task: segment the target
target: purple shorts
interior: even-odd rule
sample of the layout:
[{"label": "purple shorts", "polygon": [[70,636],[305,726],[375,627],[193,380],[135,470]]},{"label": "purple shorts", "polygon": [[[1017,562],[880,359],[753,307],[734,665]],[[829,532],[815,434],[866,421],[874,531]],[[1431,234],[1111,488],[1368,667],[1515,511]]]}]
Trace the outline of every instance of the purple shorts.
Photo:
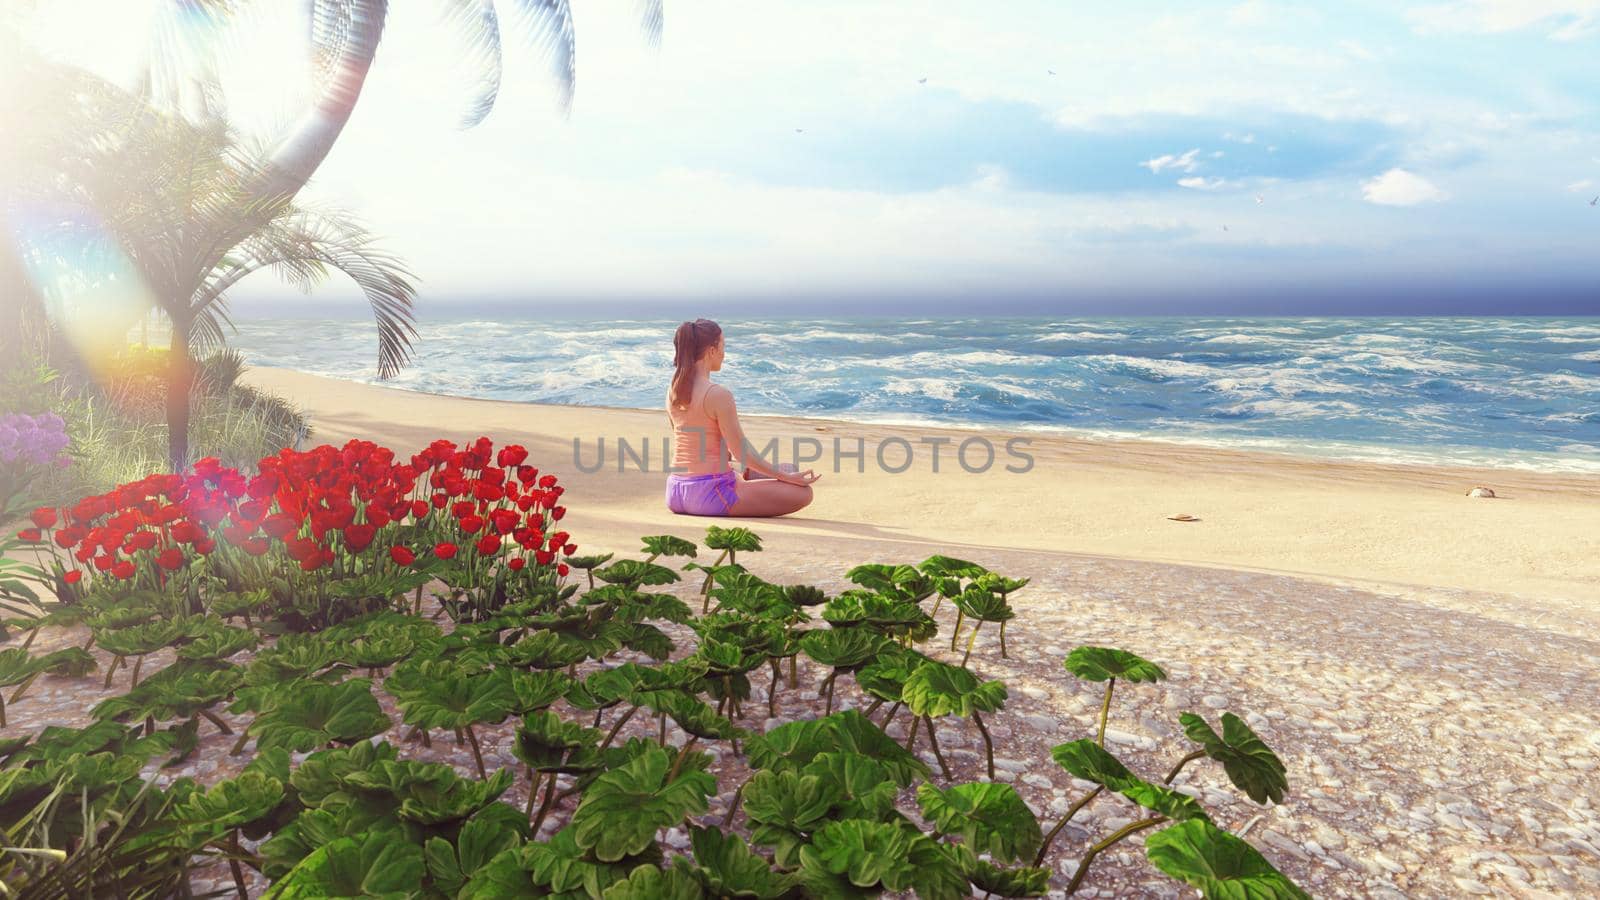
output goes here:
[{"label": "purple shorts", "polygon": [[737,499],[736,485],[738,476],[732,469],[722,472],[700,475],[669,475],[665,493],[667,506],[673,513],[702,516],[727,516]]}]

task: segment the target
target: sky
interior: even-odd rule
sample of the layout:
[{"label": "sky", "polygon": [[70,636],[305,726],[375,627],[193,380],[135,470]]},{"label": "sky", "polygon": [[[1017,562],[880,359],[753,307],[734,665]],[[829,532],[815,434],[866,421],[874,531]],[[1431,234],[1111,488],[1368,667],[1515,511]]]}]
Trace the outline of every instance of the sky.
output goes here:
[{"label": "sky", "polygon": [[[545,67],[505,1],[505,82],[494,112],[476,129],[456,127],[470,95],[472,71],[429,1],[396,2],[371,77],[345,133],[304,196],[356,212],[418,275],[425,309],[509,308],[533,314],[610,308],[725,311],[743,306],[866,312],[939,308],[1025,312],[1236,313],[1600,313],[1600,207],[1589,204],[1600,192],[1600,0],[1461,0],[1371,3],[1063,3],[669,0],[660,48],[643,41],[631,2],[574,0],[578,82],[569,116],[561,113]],[[304,100],[300,30],[288,15],[254,15],[223,67],[232,118],[244,133],[271,141]],[[138,54],[151,0],[58,0],[35,29],[54,55],[114,74]],[[233,301],[243,315],[363,308],[352,289],[335,282],[302,300],[264,274],[240,284]]]}]

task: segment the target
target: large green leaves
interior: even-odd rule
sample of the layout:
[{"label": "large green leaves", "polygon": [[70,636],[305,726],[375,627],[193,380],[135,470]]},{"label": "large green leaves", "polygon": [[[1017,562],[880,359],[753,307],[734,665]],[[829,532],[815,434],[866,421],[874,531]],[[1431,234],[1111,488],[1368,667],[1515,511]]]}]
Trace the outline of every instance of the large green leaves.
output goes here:
[{"label": "large green leaves", "polygon": [[957,835],[976,853],[987,853],[999,860],[1009,862],[1032,857],[1043,840],[1038,820],[1011,785],[999,783],[978,783],[962,784],[943,790],[927,782],[918,787],[917,798],[923,812],[941,833]]},{"label": "large green leaves", "polygon": [[354,679],[337,685],[305,680],[285,687],[273,705],[254,720],[248,730],[257,736],[257,748],[263,750],[279,747],[292,752],[312,751],[336,742],[351,743],[367,739],[388,729],[391,723],[372,694],[370,680]]},{"label": "large green leaves", "polygon": [[811,762],[818,754],[837,751],[858,753],[873,759],[885,768],[896,783],[903,787],[929,775],[929,768],[857,710],[846,710],[823,718],[786,723],[750,740],[747,746],[750,763],[754,768],[787,771],[799,770]]},{"label": "large green leaves", "polygon": [[1125,681],[1138,682],[1152,682],[1165,680],[1167,674],[1160,667],[1137,655],[1120,649],[1092,646],[1084,646],[1073,649],[1064,662],[1065,669],[1080,679],[1099,682],[1114,678]]},{"label": "large green leaves", "polygon": [[603,568],[593,570],[592,574],[597,579],[607,583],[635,587],[647,585],[662,585],[680,581],[680,576],[672,570],[660,565],[634,560],[621,560]]},{"label": "large green leaves", "polygon": [[275,884],[267,896],[268,900],[311,900],[315,898],[382,898],[386,900],[412,897],[421,891],[425,868],[423,850],[395,831],[382,830],[335,840],[311,853]]},{"label": "large green leaves", "polygon": [[880,635],[865,629],[837,629],[830,628],[808,631],[800,639],[800,647],[810,658],[823,665],[835,668],[847,669],[861,666],[875,658],[881,647],[887,642]]},{"label": "large green leaves", "polygon": [[1020,867],[1008,869],[999,867],[988,861],[973,859],[965,872],[975,887],[989,895],[1011,898],[1034,897],[1043,896],[1049,889],[1050,868],[1040,867]]},{"label": "large green leaves", "polygon": [[424,728],[464,728],[477,723],[497,723],[506,719],[519,704],[508,679],[493,673],[475,675],[459,672],[437,673],[435,677],[416,683],[406,683],[404,688],[396,694],[397,701],[404,713],[404,723]]},{"label": "large green leaves", "polygon": [[1221,718],[1223,729],[1221,737],[1198,714],[1184,713],[1180,717],[1186,736],[1202,746],[1207,756],[1222,763],[1230,780],[1257,803],[1281,803],[1287,787],[1286,768],[1273,751],[1240,719],[1231,713],[1223,713]]},{"label": "large green leaves", "polygon": [[470,820],[461,830],[454,844],[438,836],[428,838],[424,847],[426,866],[434,887],[453,897],[476,872],[484,867],[500,853],[521,845],[522,836],[516,829],[493,817],[483,816]]},{"label": "large green leaves", "polygon": [[842,793],[835,780],[823,775],[812,774],[802,775],[795,771],[760,771],[744,787],[745,812],[753,826],[752,839],[757,843],[773,848],[775,860],[780,867],[789,868],[799,862],[798,852],[807,840],[808,835],[824,825]]},{"label": "large green leaves", "polygon": [[603,900],[700,900],[708,895],[691,873],[677,868],[664,870],[652,864],[644,864],[633,869],[626,878],[613,884],[604,891]]},{"label": "large green leaves", "polygon": [[647,752],[624,766],[599,777],[586,792],[571,822],[577,844],[593,852],[602,861],[613,862],[642,852],[653,843],[658,829],[678,823],[688,815],[706,811],[706,796],[715,790],[716,780],[704,771],[690,770],[671,775],[672,757],[666,750],[656,749]]},{"label": "large green leaves", "polygon": [[741,837],[712,828],[694,828],[691,835],[694,859],[693,866],[681,857],[674,861],[676,867],[692,875],[708,894],[715,897],[750,898],[757,900],[775,900],[788,894],[795,882],[795,875],[774,872],[766,859],[751,851]]},{"label": "large green leaves", "polygon": [[1085,739],[1058,745],[1051,750],[1055,761],[1076,777],[1097,783],[1124,796],[1143,807],[1175,820],[1206,819],[1206,814],[1193,798],[1164,787],[1150,783],[1132,773],[1118,760],[1092,740]]},{"label": "large green leaves", "polygon": [[801,880],[810,895],[824,898],[869,896],[879,890],[910,891],[923,900],[955,900],[968,896],[968,881],[953,852],[922,834],[898,824],[848,819],[829,824],[815,834],[811,844],[801,848]]},{"label": "large green leaves", "polygon": [[971,587],[954,597],[952,601],[967,618],[988,622],[1005,622],[1015,617],[1015,613],[1002,595],[977,587]]},{"label": "large green leaves", "polygon": [[697,553],[697,545],[685,539],[670,535],[653,535],[642,537],[643,552],[650,554],[651,559],[662,556],[674,556],[695,557]]},{"label": "large green leaves", "polygon": [[754,532],[742,527],[725,528],[718,526],[709,526],[705,543],[710,549],[743,552],[753,552],[762,550],[761,540]]},{"label": "large green leaves", "polygon": [[1007,687],[1000,681],[983,682],[968,669],[930,660],[914,670],[904,685],[901,698],[915,715],[937,717],[948,715],[969,717],[975,712],[992,712],[1002,707],[1007,697]]},{"label": "large green leaves", "polygon": [[1245,841],[1202,820],[1194,820],[1180,823],[1149,836],[1145,842],[1147,856],[1159,870],[1198,889],[1207,900],[1308,900],[1309,895],[1276,870],[1258,851]]},{"label": "large green leaves", "polygon": [[569,768],[565,765],[574,754],[583,749],[597,747],[602,735],[598,730],[566,721],[549,710],[527,716],[515,735],[513,749],[517,758],[536,771],[547,772],[587,771],[587,767]]}]

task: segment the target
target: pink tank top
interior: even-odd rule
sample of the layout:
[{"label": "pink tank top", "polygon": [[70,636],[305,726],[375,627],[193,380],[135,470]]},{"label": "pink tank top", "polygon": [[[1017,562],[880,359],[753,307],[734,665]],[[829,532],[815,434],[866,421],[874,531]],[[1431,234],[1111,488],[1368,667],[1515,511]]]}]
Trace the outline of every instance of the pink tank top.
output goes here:
[{"label": "pink tank top", "polygon": [[705,396],[711,386],[697,391],[691,398],[687,409],[668,409],[669,417],[674,429],[674,467],[683,470],[687,474],[707,474],[728,470],[728,456],[720,428],[705,408]]}]

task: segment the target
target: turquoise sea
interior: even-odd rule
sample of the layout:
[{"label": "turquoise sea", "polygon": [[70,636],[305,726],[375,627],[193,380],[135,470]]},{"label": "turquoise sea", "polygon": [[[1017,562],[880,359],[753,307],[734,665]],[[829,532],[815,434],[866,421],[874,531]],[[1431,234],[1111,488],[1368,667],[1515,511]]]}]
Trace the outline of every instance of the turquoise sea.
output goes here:
[{"label": "turquoise sea", "polygon": [[[1550,470],[1600,472],[1600,318],[940,318],[780,319],[720,318],[728,339],[728,363],[720,379],[735,389],[742,410],[865,421],[1050,430],[1093,436],[1155,439],[1394,462],[1481,464]],[[420,323],[415,362],[392,385],[432,393],[528,402],[656,408],[671,372],[673,320],[427,319]],[[375,383],[375,327],[368,321],[242,319],[233,342],[250,362]]]}]

